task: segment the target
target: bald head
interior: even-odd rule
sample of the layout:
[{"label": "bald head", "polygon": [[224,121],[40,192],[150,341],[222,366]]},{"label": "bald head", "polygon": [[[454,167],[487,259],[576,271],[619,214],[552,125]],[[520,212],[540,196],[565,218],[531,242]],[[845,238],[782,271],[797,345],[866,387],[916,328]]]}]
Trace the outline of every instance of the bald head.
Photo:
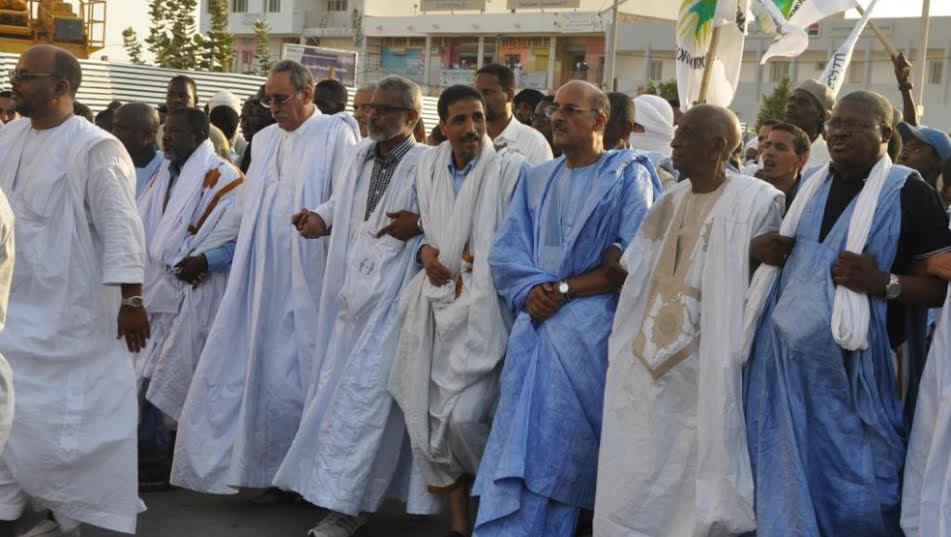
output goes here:
[{"label": "bald head", "polygon": [[129,103],[122,106],[116,110],[113,121],[112,132],[123,144],[133,158],[147,149],[153,147],[155,143],[160,121],[158,112],[151,106],[145,103]]},{"label": "bald head", "polygon": [[21,59],[26,59],[36,66],[44,69],[36,72],[49,73],[69,84],[68,94],[74,98],[81,84],[82,74],[81,67],[77,59],[69,52],[64,49],[51,45],[37,45],[30,48],[21,55]]},{"label": "bald head", "polygon": [[741,136],[738,120],[734,113],[725,108],[712,105],[696,105],[688,110],[682,117],[678,125],[675,137],[671,143],[673,165],[685,177],[691,177],[708,175],[719,167],[723,167],[740,142]]}]

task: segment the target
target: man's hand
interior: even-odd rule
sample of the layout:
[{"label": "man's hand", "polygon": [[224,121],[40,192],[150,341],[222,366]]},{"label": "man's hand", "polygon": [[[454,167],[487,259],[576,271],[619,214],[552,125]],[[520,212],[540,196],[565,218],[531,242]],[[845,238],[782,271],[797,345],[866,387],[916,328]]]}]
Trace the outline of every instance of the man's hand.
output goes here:
[{"label": "man's hand", "polygon": [[327,234],[327,226],[321,216],[306,209],[302,209],[299,213],[292,215],[292,223],[301,235],[303,237],[309,239],[314,239],[319,238]]},{"label": "man's hand", "polygon": [[557,291],[556,287],[550,283],[546,283],[535,286],[529,293],[526,299],[525,308],[532,317],[537,320],[544,320],[554,315],[565,301],[565,297]]},{"label": "man's hand", "polygon": [[182,281],[195,286],[201,282],[208,273],[208,267],[207,260],[204,254],[196,256],[186,257],[175,265],[177,278]]},{"label": "man's hand", "polygon": [[951,281],[951,253],[939,253],[929,257],[925,263],[926,273],[940,278],[946,281]]},{"label": "man's hand", "polygon": [[754,237],[751,242],[751,255],[756,259],[765,264],[778,267],[783,267],[792,250],[795,243],[795,239],[791,237],[787,237],[776,233],[770,233]]},{"label": "man's hand", "polygon": [[439,251],[429,245],[422,245],[420,252],[420,258],[429,280],[435,287],[440,287],[450,282],[452,275],[449,270],[438,261],[438,257]]},{"label": "man's hand", "polygon": [[903,52],[900,52],[897,56],[892,58],[897,82],[901,85],[907,83],[910,77],[912,65],[905,57]]},{"label": "man's hand", "polygon": [[885,295],[885,288],[889,281],[889,274],[879,271],[876,266],[873,258],[867,254],[856,254],[852,252],[844,251],[839,254],[837,261],[832,268],[833,280],[837,285],[841,285],[853,291],[880,297]]},{"label": "man's hand", "polygon": [[378,239],[384,235],[389,235],[401,241],[406,241],[421,233],[421,231],[418,225],[419,215],[406,210],[402,210],[397,212],[389,212],[385,215],[393,220],[390,224],[386,226],[376,233]]},{"label": "man's hand", "polygon": [[118,318],[118,328],[117,339],[125,338],[128,350],[133,353],[137,353],[144,349],[146,343],[150,336],[150,329],[147,312],[143,307],[122,306],[119,311]]}]

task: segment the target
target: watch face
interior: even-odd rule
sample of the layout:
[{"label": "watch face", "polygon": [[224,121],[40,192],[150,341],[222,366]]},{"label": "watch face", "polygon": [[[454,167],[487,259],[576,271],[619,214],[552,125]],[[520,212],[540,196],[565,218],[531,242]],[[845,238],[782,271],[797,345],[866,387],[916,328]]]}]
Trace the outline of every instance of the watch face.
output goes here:
[{"label": "watch face", "polygon": [[558,291],[562,294],[564,295],[568,293],[569,289],[569,285],[565,282],[561,282],[558,287]]}]

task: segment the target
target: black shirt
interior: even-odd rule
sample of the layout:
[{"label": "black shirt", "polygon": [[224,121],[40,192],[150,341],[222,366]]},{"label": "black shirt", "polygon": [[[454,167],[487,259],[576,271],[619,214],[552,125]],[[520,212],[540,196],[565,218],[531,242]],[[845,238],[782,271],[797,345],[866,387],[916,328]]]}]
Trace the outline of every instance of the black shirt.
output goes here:
[{"label": "black shirt", "polygon": [[[951,247],[951,233],[948,215],[937,194],[918,174],[913,172],[907,179],[900,193],[901,215],[901,227],[895,259],[889,272],[900,275],[908,274],[916,258]],[[821,224],[819,242],[823,240],[853,199],[863,188],[865,181],[847,181],[832,169],[832,181]],[[887,328],[892,347],[896,347],[905,341],[906,323],[906,306],[899,301],[888,301]]]}]

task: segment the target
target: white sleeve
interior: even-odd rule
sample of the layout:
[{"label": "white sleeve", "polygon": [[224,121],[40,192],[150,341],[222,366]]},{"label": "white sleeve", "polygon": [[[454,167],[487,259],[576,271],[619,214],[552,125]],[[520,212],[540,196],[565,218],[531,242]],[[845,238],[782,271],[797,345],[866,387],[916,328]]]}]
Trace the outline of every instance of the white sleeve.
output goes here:
[{"label": "white sleeve", "polygon": [[86,203],[94,230],[103,244],[102,284],[109,285],[142,283],[143,279],[145,258],[144,233],[142,223],[136,206],[134,193],[135,177],[134,167],[130,159],[116,140],[105,140],[93,146],[86,157],[88,177],[86,185]]}]

